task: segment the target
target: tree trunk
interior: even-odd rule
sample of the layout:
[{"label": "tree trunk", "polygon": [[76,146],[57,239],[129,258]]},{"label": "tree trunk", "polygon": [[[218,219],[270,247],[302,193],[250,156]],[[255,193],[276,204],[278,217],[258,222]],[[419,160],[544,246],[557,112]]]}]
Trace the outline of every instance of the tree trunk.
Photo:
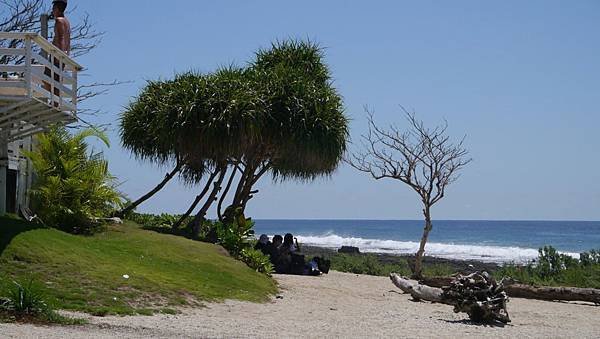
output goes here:
[{"label": "tree trunk", "polygon": [[600,289],[567,287],[538,287],[521,284],[512,284],[505,287],[505,289],[509,296],[521,298],[545,300],[579,301],[592,302],[600,306]]},{"label": "tree trunk", "polygon": [[251,181],[243,193],[243,197],[241,206],[242,208],[242,212],[245,212],[245,209],[249,200],[253,197],[254,194],[258,193],[258,190],[256,190],[252,191],[252,188],[258,181],[271,167],[270,163],[266,163],[268,164],[263,164],[263,166],[257,173],[252,175],[251,177]]},{"label": "tree trunk", "polygon": [[212,190],[204,204],[200,210],[196,215],[190,224],[192,231],[192,236],[197,237],[199,233],[201,227],[205,219],[206,214],[208,210],[215,200],[218,193],[221,189],[221,185],[223,181],[226,174],[226,167],[220,170],[220,174],[218,179],[214,182]]},{"label": "tree trunk", "polygon": [[245,190],[248,183],[252,181],[252,177],[254,176],[255,167],[249,164],[247,164],[243,172],[237,187],[232,204],[233,208],[241,207],[243,200],[243,193]]},{"label": "tree trunk", "polygon": [[422,265],[423,257],[425,250],[425,246],[427,242],[429,234],[432,228],[432,225],[430,213],[430,206],[426,203],[423,211],[425,219],[425,225],[423,235],[421,239],[419,249],[415,256],[415,262],[413,274],[413,278],[419,279],[422,278]]},{"label": "tree trunk", "polygon": [[181,225],[186,218],[189,217],[198,204],[203,198],[205,196],[209,189],[211,184],[218,173],[218,171],[214,171],[209,178],[200,194],[196,196],[196,198],[188,209],[179,219],[172,227],[176,231]]},{"label": "tree trunk", "polygon": [[127,214],[132,211],[138,206],[150,198],[164,187],[182,168],[183,164],[178,163],[174,169],[170,172],[166,174],[164,179],[154,188],[150,191],[115,214],[115,216],[122,218]]},{"label": "tree trunk", "polygon": [[415,300],[426,300],[428,301],[444,303],[442,299],[442,289],[421,284],[416,281],[405,279],[394,273],[390,273],[390,278],[393,284],[406,293],[410,294]]},{"label": "tree trunk", "polygon": [[237,172],[237,167],[233,167],[233,171],[223,192],[219,200],[217,208],[217,212],[219,220],[219,221],[223,222],[222,207],[223,202],[225,199],[230,189]]}]

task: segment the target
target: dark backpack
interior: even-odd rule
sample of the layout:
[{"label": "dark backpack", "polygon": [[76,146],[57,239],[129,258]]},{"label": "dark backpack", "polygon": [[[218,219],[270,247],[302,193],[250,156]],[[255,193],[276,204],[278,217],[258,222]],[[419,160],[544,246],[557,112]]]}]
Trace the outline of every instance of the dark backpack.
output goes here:
[{"label": "dark backpack", "polygon": [[322,257],[315,257],[314,256],[313,261],[317,262],[318,268],[321,272],[326,274],[329,272],[331,264],[331,261],[326,259]]},{"label": "dark backpack", "polygon": [[300,275],[304,274],[305,264],[305,259],[304,255],[295,253],[291,253],[291,263],[290,272],[293,274],[300,274]]}]

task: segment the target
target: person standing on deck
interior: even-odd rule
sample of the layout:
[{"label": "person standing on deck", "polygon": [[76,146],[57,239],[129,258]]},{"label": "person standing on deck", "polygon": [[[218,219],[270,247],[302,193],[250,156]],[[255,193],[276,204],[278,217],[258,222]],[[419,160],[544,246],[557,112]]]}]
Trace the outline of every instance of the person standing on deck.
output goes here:
[{"label": "person standing on deck", "polygon": [[[69,20],[65,16],[65,11],[67,7],[67,0],[53,0],[52,15],[55,20],[53,42],[52,40],[53,45],[57,47],[68,55],[70,54],[71,46],[71,29]],[[52,63],[57,67],[61,69],[64,67],[56,57]],[[52,78],[52,70],[48,67],[46,67],[44,73],[47,76]],[[43,86],[46,91],[51,92],[51,84],[44,82]],[[58,88],[54,88],[53,94],[58,97],[60,97],[60,91]],[[60,76],[55,73],[53,77],[55,81],[60,82]],[[58,107],[58,102],[55,101],[53,106]]]},{"label": "person standing on deck", "polygon": [[65,16],[65,11],[67,7],[67,0],[54,0],[53,3],[52,14],[55,19],[54,33],[53,44],[67,54],[70,54],[71,46],[71,29],[69,20]]}]

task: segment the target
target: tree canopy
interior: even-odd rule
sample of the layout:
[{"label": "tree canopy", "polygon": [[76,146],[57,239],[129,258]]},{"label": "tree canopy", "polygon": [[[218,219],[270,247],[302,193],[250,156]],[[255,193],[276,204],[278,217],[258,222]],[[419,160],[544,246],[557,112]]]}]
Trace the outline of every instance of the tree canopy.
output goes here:
[{"label": "tree canopy", "polygon": [[[159,164],[181,161],[185,163],[184,177],[199,180],[207,169],[231,170],[230,183],[237,172],[241,174],[231,205],[244,208],[253,193],[252,186],[265,174],[270,172],[274,179],[312,180],[318,177],[331,175],[340,163],[345,152],[348,135],[348,120],[344,113],[342,98],[334,87],[329,69],[323,60],[323,50],[316,44],[304,41],[288,40],[272,44],[269,48],[259,50],[245,67],[232,66],[220,68],[210,73],[188,72],[176,75],[173,79],[150,81],[137,97],[127,106],[121,117],[121,135],[124,146],[140,159]],[[228,184],[222,195],[227,195],[230,184]]]}]

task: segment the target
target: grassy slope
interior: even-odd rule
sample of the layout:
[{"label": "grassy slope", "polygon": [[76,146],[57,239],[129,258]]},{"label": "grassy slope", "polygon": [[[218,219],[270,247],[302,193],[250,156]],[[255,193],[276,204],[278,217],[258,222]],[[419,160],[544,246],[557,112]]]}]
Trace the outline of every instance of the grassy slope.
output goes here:
[{"label": "grassy slope", "polygon": [[[277,290],[273,280],[250,269],[245,265],[225,255],[220,247],[213,245],[143,230],[133,223],[124,224],[92,237],[75,236],[51,229],[38,229],[24,222],[0,217],[0,280],[17,279],[23,281],[33,278],[45,285],[46,294],[59,308],[84,311],[97,314],[112,313],[124,314],[147,313],[160,310],[167,311],[172,306],[189,304],[201,300],[237,299],[255,301],[262,301]],[[130,275],[129,279],[122,278],[124,274]]]}]

